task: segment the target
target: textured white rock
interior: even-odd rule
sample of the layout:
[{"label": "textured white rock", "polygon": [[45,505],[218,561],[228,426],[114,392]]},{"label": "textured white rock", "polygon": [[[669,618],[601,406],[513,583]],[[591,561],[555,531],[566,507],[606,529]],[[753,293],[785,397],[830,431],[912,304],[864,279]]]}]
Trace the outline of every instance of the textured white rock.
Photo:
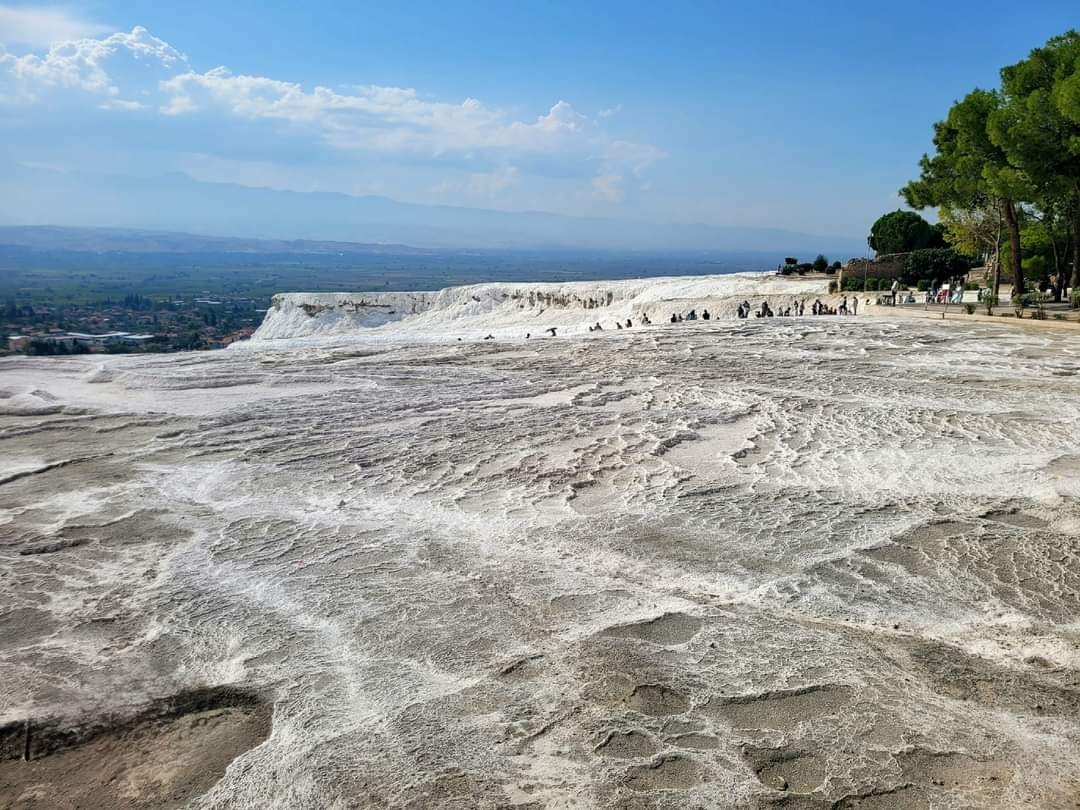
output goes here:
[{"label": "textured white rock", "polygon": [[[1080,505],[1080,341],[1071,336],[996,326],[878,319],[779,319],[700,322],[550,340],[416,344],[382,327],[312,341],[264,340],[238,351],[160,356],[0,359],[0,458],[11,479],[0,491],[0,723],[232,682],[267,691],[275,703],[273,734],[231,766],[199,808],[494,808],[525,804],[552,807],[769,807],[803,791],[802,807],[1067,807],[1080,777]],[[403,321],[441,323],[502,312],[505,302],[449,293]],[[626,301],[696,300],[699,279],[639,287]]]},{"label": "textured white rock", "polygon": [[788,305],[795,299],[826,298],[827,283],[820,279],[786,278],[764,273],[741,273],[737,274],[594,282],[542,283],[490,283],[447,288],[436,292],[400,293],[279,293],[254,337],[255,341],[279,339],[353,335],[392,340],[440,340],[461,337],[473,340],[491,334],[498,338],[522,338],[527,332],[536,336],[553,326],[563,335],[583,334],[598,320],[605,329],[616,329],[615,323],[630,319],[639,327],[645,313],[656,325],[666,323],[672,313],[709,310],[714,317],[734,317],[738,304],[748,298],[755,306],[768,299],[773,306]]}]

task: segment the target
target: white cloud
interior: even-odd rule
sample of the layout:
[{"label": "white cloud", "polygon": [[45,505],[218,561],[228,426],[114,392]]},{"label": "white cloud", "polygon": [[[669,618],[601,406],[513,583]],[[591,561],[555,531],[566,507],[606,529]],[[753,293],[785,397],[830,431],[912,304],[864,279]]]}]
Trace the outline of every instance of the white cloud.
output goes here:
[{"label": "white cloud", "polygon": [[[118,32],[101,39],[87,38],[57,42],[51,45],[44,57],[32,53],[21,56],[4,55],[2,63],[21,91],[24,98],[32,99],[41,90],[52,88],[77,89],[93,94],[115,96],[121,95],[120,82],[114,70],[125,66],[115,64],[120,56],[157,69],[172,70],[178,65],[185,62],[185,57],[165,42],[153,36],[144,28],[137,26],[130,33]],[[123,77],[136,83],[127,71]]]},{"label": "white cloud", "polygon": [[45,49],[55,43],[103,34],[108,30],[105,26],[78,18],[69,10],[58,6],[32,7],[0,5],[0,44],[11,46],[19,45]]},{"label": "white cloud", "polygon": [[[166,98],[160,109],[170,115],[192,114],[198,111],[214,111],[249,120],[274,120],[310,129],[334,148],[388,153],[411,152],[434,156],[480,150],[546,154],[571,153],[620,160],[618,142],[609,138],[592,122],[562,99],[532,122],[510,121],[505,113],[470,97],[458,104],[421,98],[416,89],[368,85],[341,92],[319,85],[308,91],[298,84],[259,76],[236,75],[222,66],[202,73],[187,71],[162,82],[161,88]],[[644,147],[635,157],[639,164],[644,154],[659,154],[653,147]]]},{"label": "white cloud", "polygon": [[601,110],[596,114],[599,119],[607,118],[615,116],[623,110],[623,106],[620,102],[612,107]]},{"label": "white cloud", "polygon": [[262,76],[237,74],[224,67],[196,71],[177,49],[138,26],[128,33],[118,32],[102,38],[85,37],[52,43],[43,55],[14,56],[0,51],[0,99],[17,97],[28,102],[55,90],[86,93],[100,109],[125,111],[151,110],[168,117],[201,116],[209,126],[226,126],[229,120],[266,123],[293,136],[307,137],[345,153],[453,163],[474,170],[469,193],[494,195],[519,182],[521,173],[592,179],[595,191],[612,200],[621,196],[624,183],[664,155],[655,146],[621,140],[607,133],[599,121],[617,108],[592,119],[576,110],[568,101],[560,100],[532,120],[522,120],[469,96],[459,103],[432,99],[411,88],[361,85],[336,89],[317,85],[308,89],[298,83]]}]

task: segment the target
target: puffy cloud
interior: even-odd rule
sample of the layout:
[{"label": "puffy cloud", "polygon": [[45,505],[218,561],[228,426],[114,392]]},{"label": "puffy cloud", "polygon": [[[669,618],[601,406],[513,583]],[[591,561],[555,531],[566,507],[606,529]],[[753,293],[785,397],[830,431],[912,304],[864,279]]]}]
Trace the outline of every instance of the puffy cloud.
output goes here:
[{"label": "puffy cloud", "polygon": [[155,112],[166,117],[200,116],[221,125],[230,120],[271,124],[293,136],[309,137],[338,151],[471,165],[478,171],[475,189],[495,193],[519,180],[517,168],[512,173],[499,167],[517,166],[527,172],[594,178],[594,189],[608,198],[616,198],[628,174],[639,173],[663,155],[655,146],[614,139],[600,124],[600,117],[590,118],[562,99],[531,121],[519,119],[469,96],[459,103],[429,99],[411,88],[364,85],[336,88],[321,86],[306,88],[298,83],[262,76],[237,74],[222,66],[204,71],[193,70],[182,53],[140,26],[128,33],[120,32],[98,39],[85,37],[53,44],[44,55],[0,55],[0,69],[16,87],[14,95],[0,86],[0,97],[31,99],[52,89],[61,88],[99,98],[94,105],[107,110]]},{"label": "puffy cloud", "polygon": [[[118,32],[101,39],[84,38],[59,42],[52,45],[43,57],[33,53],[20,56],[5,54],[2,64],[24,98],[32,99],[39,91],[51,88],[76,89],[98,95],[117,96],[121,94],[120,83],[121,78],[127,79],[126,84],[135,85],[137,80],[127,68],[133,60],[149,67],[171,71],[177,65],[185,62],[185,57],[165,42],[153,36],[144,27],[136,26],[130,33]],[[119,57],[126,57],[126,65]]]},{"label": "puffy cloud", "polygon": [[72,40],[105,33],[108,29],[102,25],[83,20],[73,15],[71,11],[61,7],[17,7],[0,5],[0,44],[11,46],[25,46],[46,48],[56,42]]},{"label": "puffy cloud", "polygon": [[[188,70],[161,83],[166,98],[161,109],[165,114],[178,115],[214,111],[246,119],[269,119],[309,129],[334,148],[388,153],[411,152],[434,156],[450,153],[567,154],[621,162],[628,146],[609,138],[597,125],[562,99],[532,122],[510,121],[505,113],[471,97],[458,104],[421,98],[416,89],[367,85],[341,92],[319,85],[308,91],[298,84],[259,76],[236,75],[221,67],[200,73]],[[642,145],[633,155],[635,164],[642,167],[660,154],[654,147]]]}]

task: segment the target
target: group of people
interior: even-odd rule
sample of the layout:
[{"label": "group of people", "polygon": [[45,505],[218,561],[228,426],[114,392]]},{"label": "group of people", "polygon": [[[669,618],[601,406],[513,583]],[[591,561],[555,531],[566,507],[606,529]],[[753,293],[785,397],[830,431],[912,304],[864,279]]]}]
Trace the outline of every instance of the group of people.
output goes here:
[{"label": "group of people", "polygon": [[738,318],[743,319],[749,318],[752,313],[755,318],[782,317],[787,317],[803,314],[803,305],[801,301],[795,301],[792,306],[781,308],[774,312],[767,300],[763,301],[759,309],[753,310],[749,302],[744,301],[739,304],[736,313]]},{"label": "group of people", "polygon": [[[773,310],[768,301],[764,300],[756,311],[747,300],[738,304],[736,312],[738,318],[745,319],[750,317],[759,318],[803,316],[805,312],[805,300],[793,299],[791,305]],[[841,299],[837,307],[831,307],[818,298],[811,305],[811,315],[857,315],[859,302],[857,297],[844,295]],[[685,316],[680,313],[672,313],[669,320],[671,324],[697,320],[710,321],[712,316],[707,309],[699,313],[692,308]],[[633,328],[634,323],[630,317],[624,321],[615,321],[615,328],[620,330]],[[603,325],[598,321],[587,328],[590,333],[604,331]],[[646,326],[652,324],[647,313],[643,313],[639,323]],[[545,329],[552,337],[556,337],[556,327]],[[490,334],[483,339],[490,340],[495,338]],[[525,338],[531,338],[531,333],[527,333]]]},{"label": "group of people", "polygon": [[[673,313],[670,318],[670,322],[672,324],[684,321],[694,321],[699,319],[699,317],[695,309],[691,309],[684,319],[683,315],[679,313]],[[711,316],[708,310],[703,310],[700,319],[706,321],[710,320]]]},{"label": "group of people", "polygon": [[939,288],[931,288],[926,291],[925,303],[952,304],[958,304],[963,303],[964,292],[964,288],[963,284],[954,284],[950,285],[943,285]]},{"label": "group of people", "polygon": [[859,301],[857,297],[853,295],[850,299],[845,295],[843,295],[837,307],[831,307],[821,302],[820,299],[815,300],[812,310],[812,315],[857,315]]},{"label": "group of people", "polygon": [[[632,328],[634,325],[631,318],[626,318],[625,325],[620,321],[616,321],[615,326],[619,330]],[[603,331],[603,327],[598,320],[594,325],[588,327],[589,332]],[[647,313],[644,313],[641,320],[642,325],[651,325],[652,321],[648,317]]]},{"label": "group of people", "polygon": [[[750,318],[751,314],[756,318],[805,316],[805,300],[793,300],[791,305],[773,310],[767,300],[762,302],[760,307],[755,311],[747,300],[737,306],[737,317],[743,319]],[[854,296],[849,300],[845,294],[837,307],[831,307],[817,298],[811,306],[811,314],[815,316],[822,315],[856,315],[858,308],[858,299]]]}]

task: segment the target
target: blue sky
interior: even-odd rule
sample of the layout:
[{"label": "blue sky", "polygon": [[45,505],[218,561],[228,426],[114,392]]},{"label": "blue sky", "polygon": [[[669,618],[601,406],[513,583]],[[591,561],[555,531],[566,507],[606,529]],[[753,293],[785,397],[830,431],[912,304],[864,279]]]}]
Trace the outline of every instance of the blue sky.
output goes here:
[{"label": "blue sky", "polygon": [[200,179],[288,189],[380,194],[406,201],[517,210],[533,209],[665,222],[776,226],[815,233],[862,237],[875,216],[900,204],[895,190],[913,175],[935,121],[969,88],[995,85],[998,68],[1080,21],[1074,1],[1017,5],[1003,2],[873,3],[452,3],[100,2],[67,5],[1,4],[0,15],[0,151],[23,164],[146,176],[178,170]]}]

